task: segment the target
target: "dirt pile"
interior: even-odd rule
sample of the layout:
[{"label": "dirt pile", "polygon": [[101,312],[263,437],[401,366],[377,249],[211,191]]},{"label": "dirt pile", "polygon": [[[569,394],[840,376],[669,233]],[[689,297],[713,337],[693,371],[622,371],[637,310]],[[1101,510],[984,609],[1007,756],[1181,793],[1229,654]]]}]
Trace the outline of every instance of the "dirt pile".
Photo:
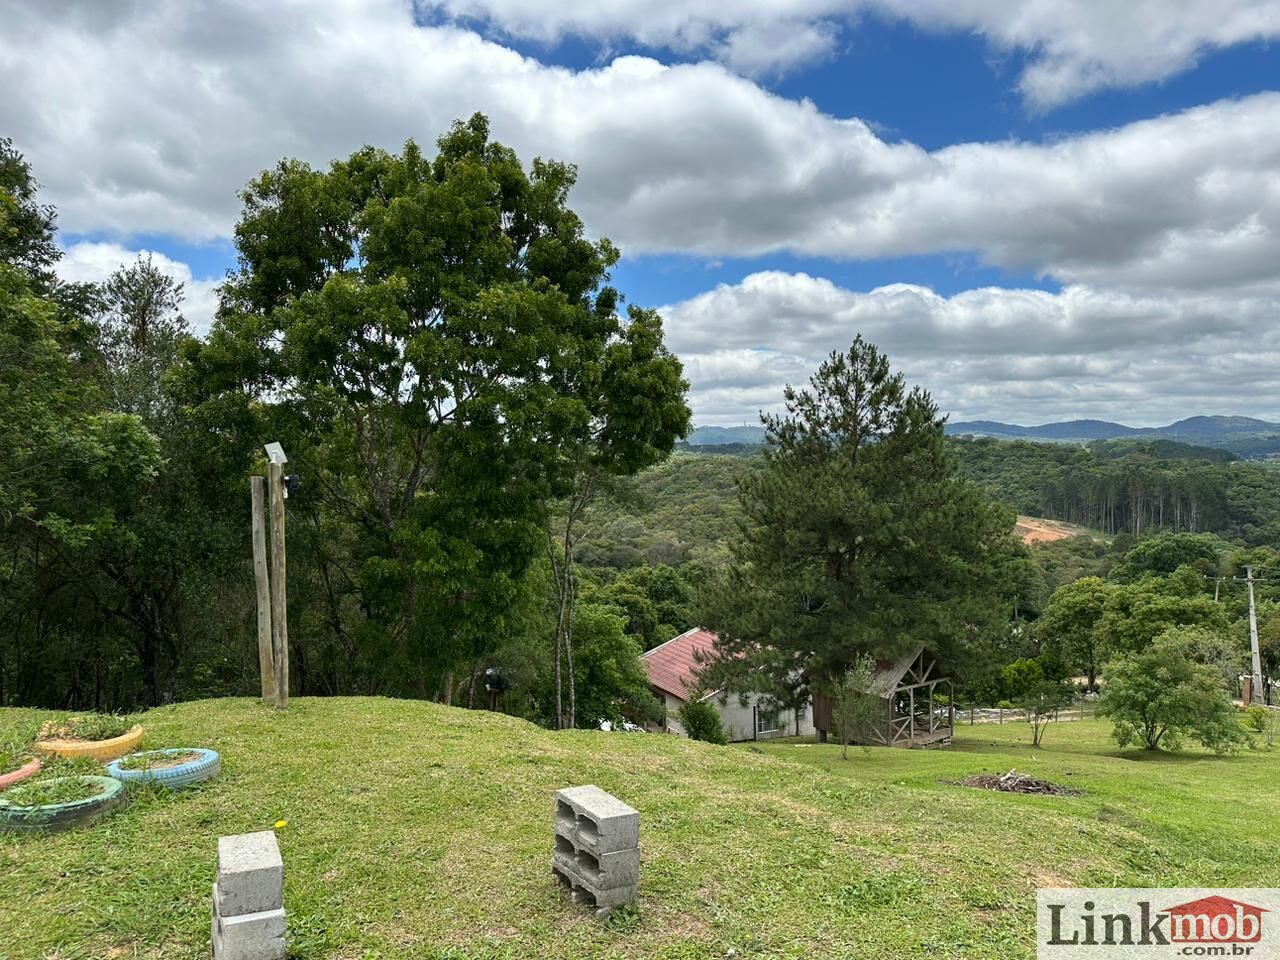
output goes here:
[{"label": "dirt pile", "polygon": [[1081,791],[1019,773],[1014,769],[1004,774],[978,774],[959,781],[960,785],[1005,792],[1048,795],[1071,796],[1080,795]]}]

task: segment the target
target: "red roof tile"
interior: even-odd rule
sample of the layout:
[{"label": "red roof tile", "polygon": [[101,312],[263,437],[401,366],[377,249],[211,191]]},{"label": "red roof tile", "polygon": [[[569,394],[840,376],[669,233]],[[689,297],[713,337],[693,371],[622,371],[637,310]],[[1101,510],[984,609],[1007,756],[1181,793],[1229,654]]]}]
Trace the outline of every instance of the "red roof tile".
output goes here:
[{"label": "red roof tile", "polygon": [[644,653],[641,658],[648,672],[651,685],[682,700],[686,700],[691,692],[698,687],[697,671],[704,665],[695,661],[695,652],[708,656],[713,652],[718,637],[710,631],[694,628]]}]

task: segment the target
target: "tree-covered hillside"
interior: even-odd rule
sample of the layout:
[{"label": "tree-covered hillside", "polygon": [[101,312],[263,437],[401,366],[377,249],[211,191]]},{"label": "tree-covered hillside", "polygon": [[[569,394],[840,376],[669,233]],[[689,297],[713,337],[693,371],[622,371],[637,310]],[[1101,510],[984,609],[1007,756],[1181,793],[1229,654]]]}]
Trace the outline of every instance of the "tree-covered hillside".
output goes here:
[{"label": "tree-covered hillside", "polygon": [[[1109,535],[1166,532],[1206,532],[1256,545],[1280,542],[1280,476],[1273,465],[1242,461],[1229,452],[1170,441],[1111,440],[1079,448],[1050,443],[950,438],[949,443],[967,476],[1018,513],[1076,523]],[[588,515],[579,558],[586,565],[624,567],[647,562],[678,563],[718,557],[738,515],[736,482],[759,463],[759,453],[703,447],[686,450],[628,482],[620,497],[598,503]]]},{"label": "tree-covered hillside", "polygon": [[1222,452],[1171,442],[1110,441],[1083,447],[985,439],[953,440],[953,448],[962,460],[966,474],[1018,512],[1076,523],[1112,534],[1127,532],[1137,536],[1156,531],[1216,533],[1254,545],[1280,541],[1280,491],[1276,488],[1274,466],[1239,461]]}]

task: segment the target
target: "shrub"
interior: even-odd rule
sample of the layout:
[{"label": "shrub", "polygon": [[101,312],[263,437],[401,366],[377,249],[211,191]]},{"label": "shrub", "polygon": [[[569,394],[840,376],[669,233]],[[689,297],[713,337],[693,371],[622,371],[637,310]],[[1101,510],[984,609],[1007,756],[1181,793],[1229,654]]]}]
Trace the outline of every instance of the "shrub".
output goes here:
[{"label": "shrub", "polygon": [[686,733],[692,739],[722,745],[726,744],[728,738],[718,713],[710,702],[700,699],[696,695],[679,707],[678,718]]},{"label": "shrub", "polygon": [[1143,652],[1127,656],[1109,665],[1105,673],[1106,683],[1099,704],[1099,713],[1113,720],[1115,738],[1121,747],[1138,742],[1152,751],[1164,746],[1175,750],[1184,738],[1191,739],[1216,752],[1223,753],[1237,749],[1247,738],[1238,721],[1228,692],[1215,668],[1190,661],[1176,644],[1157,642]]},{"label": "shrub", "polygon": [[1246,709],[1245,721],[1246,725],[1252,730],[1259,732],[1264,732],[1267,727],[1268,715],[1269,711],[1265,707],[1254,705]]},{"label": "shrub", "polygon": [[1014,701],[1025,699],[1044,682],[1045,677],[1041,661],[1024,658],[1008,664],[1001,670],[1000,681],[1001,691],[1007,700]]}]

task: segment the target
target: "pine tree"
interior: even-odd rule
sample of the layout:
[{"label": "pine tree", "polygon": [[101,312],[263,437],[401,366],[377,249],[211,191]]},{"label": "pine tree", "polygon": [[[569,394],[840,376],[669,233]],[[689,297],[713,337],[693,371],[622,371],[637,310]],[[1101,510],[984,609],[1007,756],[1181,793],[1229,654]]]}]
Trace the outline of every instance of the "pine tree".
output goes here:
[{"label": "pine tree", "polygon": [[786,387],[784,414],[762,416],[766,432],[764,466],[741,483],[742,532],[726,574],[708,602],[707,621],[722,639],[713,662],[704,667],[707,677],[731,687],[794,695],[797,687],[830,688],[860,656],[892,657],[925,643],[954,673],[989,627],[1007,620],[1009,609],[999,568],[1020,547],[1012,539],[1013,518],[962,478],[943,438],[944,419],[927,393],[906,387],[903,376],[892,372],[886,357],[859,336],[846,354],[833,353],[812,376],[808,390]]}]

